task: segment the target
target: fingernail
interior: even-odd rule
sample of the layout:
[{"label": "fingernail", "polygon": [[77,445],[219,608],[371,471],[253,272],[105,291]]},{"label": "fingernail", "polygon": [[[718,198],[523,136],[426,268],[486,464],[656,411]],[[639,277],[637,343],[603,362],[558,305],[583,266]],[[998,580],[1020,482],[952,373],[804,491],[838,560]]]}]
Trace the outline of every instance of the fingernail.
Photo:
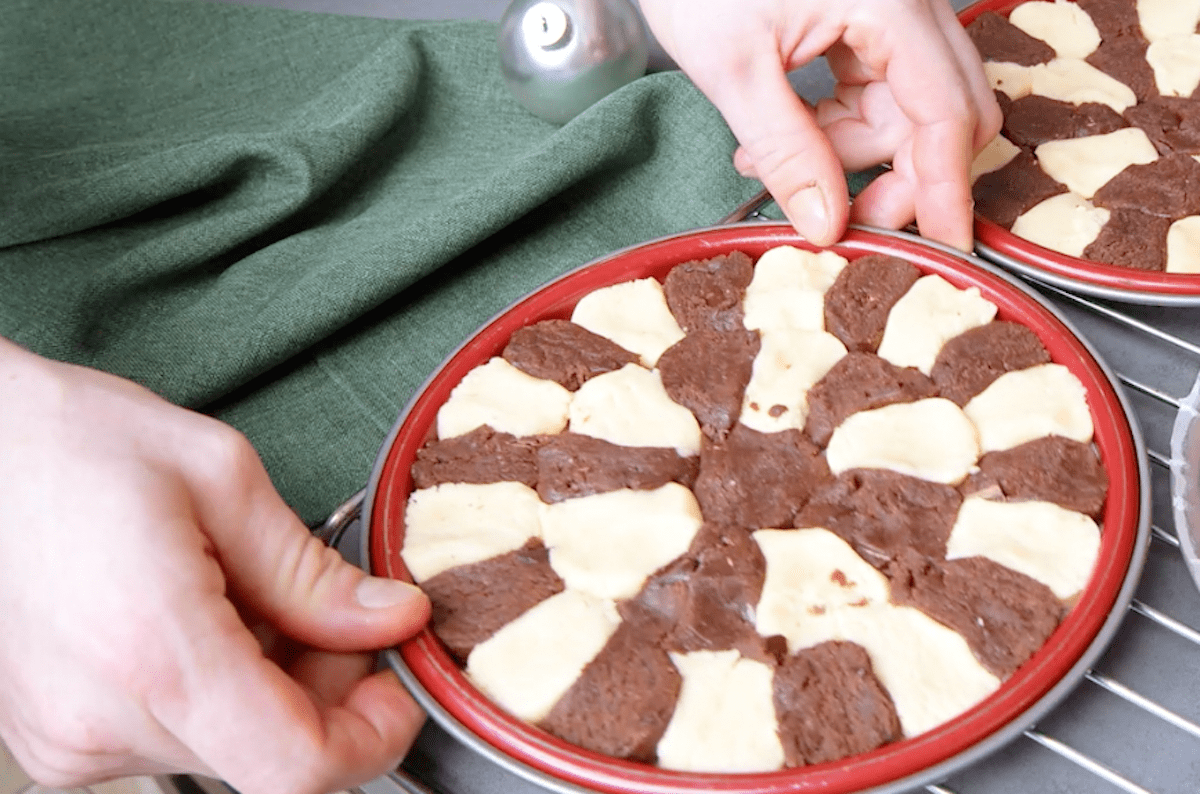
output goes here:
[{"label": "fingernail", "polygon": [[399,580],[377,577],[366,577],[356,587],[356,598],[361,606],[372,609],[389,608],[418,600],[421,596],[420,590],[413,585]]},{"label": "fingernail", "polygon": [[797,229],[806,239],[817,244],[826,244],[829,231],[829,214],[823,193],[818,185],[813,185],[803,189],[792,196],[787,205],[787,214]]}]

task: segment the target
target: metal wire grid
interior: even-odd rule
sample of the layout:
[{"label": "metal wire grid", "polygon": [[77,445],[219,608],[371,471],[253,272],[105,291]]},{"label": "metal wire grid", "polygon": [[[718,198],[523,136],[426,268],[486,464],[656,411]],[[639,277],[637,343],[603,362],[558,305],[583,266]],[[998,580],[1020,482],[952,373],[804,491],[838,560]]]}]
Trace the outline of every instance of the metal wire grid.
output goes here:
[{"label": "metal wire grid", "polygon": [[[1025,731],[1015,747],[998,754],[1008,756],[1006,764],[989,757],[948,781],[924,787],[929,794],[966,794],[1025,791],[1088,792],[1107,789],[1137,794],[1173,794],[1200,791],[1200,723],[1163,703],[1143,693],[1114,676],[1094,668],[1085,674],[1083,689],[1079,699],[1088,704],[1107,693],[1154,720],[1148,743],[1142,725],[1143,744],[1161,745],[1167,757],[1149,761],[1131,756],[1121,759],[1135,771],[1121,770],[1100,752],[1080,750],[1076,737],[1062,738],[1042,725],[1072,707],[1060,707],[1038,726]],[[1136,410],[1141,425],[1171,425],[1182,400],[1148,381],[1162,378],[1130,376],[1107,354],[1132,347],[1126,339],[1115,338],[1114,329],[1121,329],[1139,338],[1153,359],[1166,347],[1182,352],[1192,362],[1188,374],[1193,380],[1200,363],[1200,345],[1133,315],[1138,307],[1123,306],[1119,309],[1045,285],[1034,284],[1077,322],[1085,318],[1100,324],[1084,335],[1101,349],[1124,389],[1147,398]],[[1200,691],[1200,631],[1170,612],[1182,609],[1164,611],[1135,596],[1123,628],[1140,619],[1182,641],[1197,673],[1194,687],[1183,669],[1173,691]],[[409,794],[425,794],[462,787],[446,788],[438,773],[424,781],[402,768],[375,783],[367,794],[388,794],[388,788]],[[1173,524],[1167,498],[1155,499],[1151,542],[1181,564],[1179,538],[1164,524]],[[334,546],[357,517],[363,493],[358,493],[315,532]],[[1148,438],[1147,445],[1153,488],[1160,496],[1169,493],[1170,456],[1154,448]],[[1036,765],[1035,775],[1043,773],[1035,755],[1045,750],[1084,775],[1062,775],[1062,767],[1034,784],[1024,770]],[[735,210],[721,223],[774,220],[761,212],[763,197],[759,196]],[[1095,734],[1120,735],[1124,726],[1109,720],[1088,727]],[[1152,554],[1142,580],[1161,574],[1163,556]],[[1190,749],[1156,735],[1156,731],[1174,732],[1191,742]],[[1165,788],[1150,788],[1132,777],[1144,778],[1146,774],[1167,780]],[[1157,643],[1138,642],[1136,654],[1156,655]],[[1200,328],[1200,312],[1194,312],[1192,326]],[[1162,774],[1163,768],[1180,772]],[[1120,632],[1113,645],[1121,644]]]},{"label": "metal wire grid", "polygon": [[[1178,753],[1178,742],[1169,742],[1175,750],[1150,760],[1156,768],[1147,767],[1147,759],[1137,760],[1133,753],[1121,760],[1137,769],[1119,771],[1109,759],[1087,752],[1037,726],[1024,732],[1025,742],[1044,749],[1090,776],[1093,783],[1103,783],[1130,794],[1164,794],[1164,790],[1146,787],[1145,777],[1165,778],[1170,786],[1184,785],[1190,791],[1200,790],[1195,771],[1200,754],[1200,723],[1094,667],[1085,676],[1085,686],[1113,695],[1152,719],[1157,731],[1181,733],[1191,738],[1191,752]],[[1035,285],[1069,314],[1089,316],[1097,331],[1087,335],[1092,342],[1115,351],[1128,346],[1128,338],[1118,338],[1121,332],[1142,338],[1153,357],[1166,346],[1182,353],[1195,364],[1200,362],[1200,346],[1135,316],[1137,307],[1116,308],[1045,285]],[[1139,401],[1137,413],[1142,425],[1171,425],[1183,399],[1143,379],[1130,376],[1114,365],[1119,383],[1130,392],[1150,399]],[[1143,620],[1183,641],[1193,661],[1192,668],[1200,672],[1200,632],[1189,623],[1136,597],[1128,608],[1136,617],[1126,618],[1123,629],[1132,621]],[[1163,525],[1173,525],[1168,499],[1155,499],[1152,528],[1152,543],[1169,552],[1182,563],[1179,553],[1180,542],[1174,531]],[[953,781],[925,787],[930,794],[971,794],[982,770],[988,773],[1001,771],[985,761]],[[1147,451],[1154,488],[1159,494],[1168,493],[1171,457],[1148,443]],[[1021,785],[1019,790],[1059,791],[1106,790],[1104,785],[1084,788],[1047,779],[1035,790]],[[1200,680],[1189,680],[1186,667],[1175,682],[1175,692],[1200,689]],[[1163,557],[1152,554],[1142,578],[1158,576]],[[1008,753],[1018,763],[1029,760],[1037,750],[1019,746]],[[1120,724],[1092,725],[1092,733],[1122,734],[1124,726]],[[1018,790],[1002,780],[995,790],[1012,791]],[[1140,648],[1141,654],[1155,654],[1154,644]],[[1081,699],[1098,698],[1098,692],[1082,692]],[[1179,774],[1161,774],[1163,768],[1176,770]],[[1194,380],[1196,367],[1187,370]],[[1178,601],[1172,605],[1183,612]]]}]

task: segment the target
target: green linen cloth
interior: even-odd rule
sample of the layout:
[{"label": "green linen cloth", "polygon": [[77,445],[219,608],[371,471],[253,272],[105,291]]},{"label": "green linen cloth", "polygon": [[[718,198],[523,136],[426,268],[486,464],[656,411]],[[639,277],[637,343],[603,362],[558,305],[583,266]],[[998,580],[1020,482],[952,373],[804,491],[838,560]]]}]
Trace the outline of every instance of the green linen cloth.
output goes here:
[{"label": "green linen cloth", "polygon": [[259,451],[279,491],[307,523],[317,522],[367,481],[375,455],[404,405],[439,362],[489,317],[550,278],[618,248],[714,222],[762,187],[735,174],[730,163],[734,142],[716,110],[677,72],[649,75],[609,96],[563,127],[541,121],[517,105],[500,78],[493,23],[363,19],[187,0],[19,0],[4,3],[0,37],[0,334],[45,355],[110,371],[142,383],[174,402],[213,414],[243,431]]}]

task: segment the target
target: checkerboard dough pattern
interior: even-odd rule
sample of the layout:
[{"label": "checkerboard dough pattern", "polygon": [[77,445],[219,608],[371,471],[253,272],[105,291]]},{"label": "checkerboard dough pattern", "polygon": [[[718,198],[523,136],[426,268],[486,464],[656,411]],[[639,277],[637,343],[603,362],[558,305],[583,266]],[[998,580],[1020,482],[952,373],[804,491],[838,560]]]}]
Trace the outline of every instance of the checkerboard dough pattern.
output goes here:
[{"label": "checkerboard dough pattern", "polygon": [[740,253],[676,266],[662,283],[647,278],[597,290],[579,303],[571,320],[547,320],[517,331],[503,353],[470,371],[438,412],[437,435],[418,452],[406,511],[405,564],[434,602],[433,629],[481,691],[511,713],[588,750],[676,769],[722,772],[766,770],[835,760],[927,731],[985,699],[1044,643],[1086,583],[1096,557],[1107,478],[1091,442],[1092,423],[1083,388],[1026,327],[995,319],[996,308],[973,288],[961,289],[898,258],[871,254],[854,260],[783,246],[754,261]]},{"label": "checkerboard dough pattern", "polygon": [[1146,271],[1200,274],[1200,34],[1200,3],[1171,0],[1036,0],[1016,6],[1007,17],[984,11],[966,28],[985,61],[985,70],[1006,117],[1001,134],[976,158],[972,176],[977,213],[1031,242],[1069,256]]}]

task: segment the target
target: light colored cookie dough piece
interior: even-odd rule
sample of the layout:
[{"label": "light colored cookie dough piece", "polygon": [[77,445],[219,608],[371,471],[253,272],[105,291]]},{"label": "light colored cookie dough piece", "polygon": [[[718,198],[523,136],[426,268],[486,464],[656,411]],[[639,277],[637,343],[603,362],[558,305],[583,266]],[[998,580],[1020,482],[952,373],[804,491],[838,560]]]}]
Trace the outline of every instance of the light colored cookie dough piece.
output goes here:
[{"label": "light colored cookie dough piece", "polygon": [[996,171],[1008,164],[1019,154],[1020,149],[1001,134],[997,134],[987,146],[977,155],[972,164],[970,177],[972,184],[983,174]]},{"label": "light colored cookie dough piece", "polygon": [[1014,8],[1008,18],[1009,22],[1026,33],[1049,44],[1059,57],[1082,59],[1094,52],[1100,43],[1101,37],[1089,15],[1075,3],[1064,0],[1049,2],[1042,0],[1031,0]]},{"label": "light colored cookie dough piece", "polygon": [[1084,387],[1077,377],[1061,364],[1049,363],[1005,373],[967,403],[962,409],[978,430],[981,453],[1008,449],[1047,435],[1056,435],[1086,443],[1092,439],[1093,424]]},{"label": "light colored cookie dough piece", "polygon": [[1034,152],[1041,168],[1050,176],[1083,198],[1090,200],[1101,187],[1130,165],[1152,163],[1159,156],[1153,144],[1142,130],[1136,127],[1129,127],[1105,134],[1045,142],[1036,147]]},{"label": "light colored cookie dough piece", "polygon": [[685,457],[699,454],[701,436],[699,424],[691,411],[670,399],[657,371],[649,371],[635,364],[627,364],[623,368],[591,378],[576,391],[569,408],[569,430],[626,446],[672,447]]},{"label": "light colored cookie dough piece", "polygon": [[1164,96],[1190,97],[1200,83],[1200,35],[1193,33],[1163,38],[1152,42],[1147,49],[1146,58],[1154,73],[1157,87]]},{"label": "light colored cookie dough piece", "polygon": [[697,651],[685,654],[671,653],[671,659],[682,675],[681,691],[672,717],[657,746],[658,763],[662,768],[699,772],[751,772],[776,770],[784,765],[784,753],[778,734],[773,699],[773,670],[763,663],[742,657],[736,650],[721,651]]},{"label": "light colored cookie dough piece", "polygon": [[1033,90],[1033,71],[1031,67],[1009,62],[988,61],[983,64],[985,73],[990,87],[994,90],[999,90],[1014,100],[1030,95]]},{"label": "light colored cookie dough piece", "polygon": [[406,566],[416,582],[420,583],[443,571],[456,566],[478,562],[518,549],[529,539],[541,536],[540,509],[543,505],[536,492],[524,484],[514,481],[484,484],[448,483],[414,491],[410,496],[405,510],[405,532],[402,556]]},{"label": "light colored cookie dough piece", "polygon": [[1167,233],[1167,258],[1165,270],[1172,273],[1200,273],[1200,216],[1189,216],[1172,223]]},{"label": "light colored cookie dough piece", "polygon": [[753,364],[752,375],[745,391],[740,421],[747,426],[764,433],[779,432],[790,428],[803,429],[808,412],[807,391],[821,378],[848,352],[841,341],[825,331],[818,331],[774,328],[761,331],[761,346]]},{"label": "light colored cookie dough piece", "polygon": [[1200,0],[1136,0],[1136,9],[1143,35],[1150,42],[1195,31],[1200,20]]},{"label": "light colored cookie dough piece", "polygon": [[1060,598],[1066,599],[1081,591],[1090,577],[1099,552],[1100,530],[1089,516],[1050,503],[1037,501],[998,502],[972,496],[963,502],[947,545],[947,559],[983,556],[1044,583]]},{"label": "light colored cookie dough piece", "polygon": [[824,295],[848,261],[831,251],[811,252],[789,246],[779,246],[764,253],[756,263],[752,280],[746,289],[743,302],[745,328],[752,329],[786,328],[824,331]]},{"label": "light colored cookie dough piece", "polygon": [[1012,233],[1035,244],[1072,256],[1080,257],[1085,249],[1095,240],[1110,217],[1110,210],[1095,206],[1089,201],[1073,193],[1068,192],[1051,197],[1037,204],[1018,217],[1011,228]]},{"label": "light colored cookie dough piece", "polygon": [[928,398],[909,403],[898,403],[849,415],[834,431],[826,448],[827,464],[834,475],[853,468],[885,468],[907,475],[945,484],[956,484],[966,477],[978,460],[980,449],[975,426],[961,408],[945,398]]},{"label": "light colored cookie dough piece", "polygon": [[581,673],[583,669],[602,649],[619,625],[621,619],[613,602],[568,589],[541,602],[498,630],[493,636],[474,647],[467,660],[466,674],[483,693],[515,716],[531,722],[544,718]]},{"label": "light colored cookie dough piece", "polygon": [[878,608],[842,611],[842,637],[863,646],[870,655],[874,672],[893,700],[905,736],[916,736],[957,716],[978,703],[997,689],[1002,682],[980,664],[962,635],[934,620],[915,608],[889,605]]},{"label": "light colored cookie dough piece", "polygon": [[761,549],[766,562],[766,571],[760,598],[755,610],[756,630],[763,636],[781,635],[785,638],[791,653],[827,640],[840,638],[839,615],[842,610],[886,606],[889,598],[888,581],[880,572],[860,557],[843,539],[823,528],[803,528],[794,530],[766,529],[755,531],[752,536]]},{"label": "light colored cookie dough piece", "polygon": [[1055,58],[1049,62],[1030,67],[1030,93],[1078,105],[1090,102],[1106,104],[1119,113],[1136,103],[1136,96],[1130,87],[1087,63],[1086,61],[1072,58]]},{"label": "light colored cookie dough piece", "polygon": [[669,483],[653,490],[624,489],[542,505],[540,519],[543,540],[548,548],[551,566],[569,587],[601,597],[617,599],[632,597],[640,590],[648,576],[686,551],[703,522],[698,504],[691,490],[676,483]]},{"label": "light colored cookie dough piece", "polygon": [[915,367],[928,376],[940,350],[946,341],[970,329],[990,322],[996,314],[996,306],[982,297],[977,287],[960,290],[935,274],[919,278],[890,310],[878,351],[879,356],[900,367]]},{"label": "light colored cookie dough piece", "polygon": [[887,578],[853,551],[845,541],[823,528],[791,530],[762,529],[753,534],[766,559],[766,575],[756,614],[758,632],[785,636],[790,653],[829,640],[847,640],[863,645],[871,658],[873,670],[891,696],[906,736],[914,736],[958,715],[995,690],[1000,681],[980,665],[962,636],[911,608],[891,605]]},{"label": "light colored cookie dough piece", "polygon": [[486,424],[498,431],[517,435],[550,434],[559,432],[566,426],[568,407],[572,399],[572,393],[556,382],[530,376],[499,357],[494,357],[484,364],[472,369],[454,389],[437,413],[437,430],[439,438],[444,439],[462,435]]},{"label": "light colored cookie dough piece", "polygon": [[577,304],[571,317],[572,321],[588,330],[612,340],[627,350],[640,356],[646,367],[653,368],[664,351],[685,336],[667,305],[663,286],[652,277],[617,284],[596,290],[584,296]]}]

